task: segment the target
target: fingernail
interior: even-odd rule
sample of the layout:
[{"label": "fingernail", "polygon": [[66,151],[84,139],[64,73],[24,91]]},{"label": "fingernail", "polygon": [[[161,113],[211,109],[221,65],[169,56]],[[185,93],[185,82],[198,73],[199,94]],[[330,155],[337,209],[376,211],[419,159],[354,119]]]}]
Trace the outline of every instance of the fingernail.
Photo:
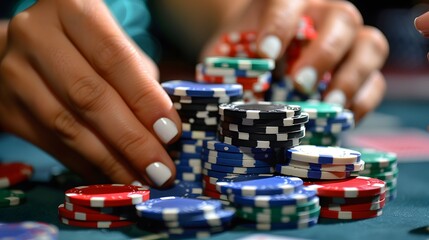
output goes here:
[{"label": "fingernail", "polygon": [[301,69],[295,77],[296,82],[300,85],[305,92],[305,93],[309,94],[313,92],[314,86],[316,84],[317,80],[317,74],[316,70],[312,67],[305,67]]},{"label": "fingernail", "polygon": [[346,98],[344,92],[340,90],[336,89],[334,90],[333,90],[325,97],[324,101],[330,103],[336,104],[340,104],[341,106],[345,106],[346,100]]},{"label": "fingernail", "polygon": [[154,184],[155,184],[159,187],[163,185],[169,180],[172,175],[172,174],[169,168],[162,163],[160,162],[155,162],[147,166],[146,171],[147,174]]},{"label": "fingernail", "polygon": [[277,59],[280,53],[282,46],[282,44],[280,40],[277,36],[273,35],[268,35],[262,40],[259,46],[260,50],[270,58],[273,59]]},{"label": "fingernail", "polygon": [[136,186],[143,186],[143,184],[139,181],[136,180],[132,182],[131,185]]},{"label": "fingernail", "polygon": [[161,139],[163,143],[167,143],[171,141],[178,133],[178,130],[174,122],[167,118],[159,118],[153,125],[154,130],[158,137]]}]

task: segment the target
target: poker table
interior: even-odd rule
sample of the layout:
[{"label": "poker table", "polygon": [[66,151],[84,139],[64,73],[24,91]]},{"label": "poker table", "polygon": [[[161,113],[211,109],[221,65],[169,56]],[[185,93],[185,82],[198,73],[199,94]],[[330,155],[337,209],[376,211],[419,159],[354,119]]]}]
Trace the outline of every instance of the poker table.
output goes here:
[{"label": "poker table", "polygon": [[[397,198],[385,205],[382,215],[376,218],[361,220],[343,220],[321,219],[317,225],[306,229],[292,230],[258,231],[238,226],[226,232],[213,235],[210,239],[235,239],[255,237],[254,239],[270,239],[260,237],[256,238],[255,234],[265,234],[270,236],[313,239],[429,239],[429,230],[425,227],[429,226],[429,177],[428,173],[429,167],[429,155],[417,157],[410,159],[398,158],[399,173],[397,190],[398,194]],[[19,138],[8,134],[0,134],[0,160],[5,162],[10,161],[28,162],[35,167],[35,173],[30,183],[26,184],[23,190],[27,195],[27,201],[22,205],[0,209],[0,222],[42,221],[56,225],[59,229],[59,239],[129,239],[133,238],[152,239],[157,239],[155,235],[139,229],[135,226],[110,230],[80,228],[63,225],[58,221],[57,206],[64,202],[64,189],[52,184],[51,180],[52,172],[64,168],[47,154]],[[384,123],[384,127],[394,129],[411,127],[423,131],[428,123],[428,118],[423,110],[427,108],[427,102],[386,101],[356,129],[369,129],[372,123],[376,123],[380,119],[376,119],[368,123],[375,115],[392,116],[399,120],[394,127]],[[397,111],[399,105],[399,108],[406,106],[407,112]],[[407,121],[411,111],[413,121]],[[358,130],[355,134],[361,134]]]}]

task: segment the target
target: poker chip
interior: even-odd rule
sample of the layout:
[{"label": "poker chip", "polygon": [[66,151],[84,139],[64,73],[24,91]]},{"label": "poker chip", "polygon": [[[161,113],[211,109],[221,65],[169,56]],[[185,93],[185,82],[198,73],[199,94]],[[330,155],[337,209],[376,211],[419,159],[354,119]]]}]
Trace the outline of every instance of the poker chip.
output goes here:
[{"label": "poker chip", "polygon": [[248,167],[246,168],[253,167],[271,167],[272,165],[269,160],[261,160],[245,159],[239,160],[241,159],[233,159],[229,158],[215,157],[202,155],[201,158],[204,161],[212,164],[228,166],[233,167]]},{"label": "poker chip", "polygon": [[300,168],[312,170],[326,171],[335,172],[352,172],[361,171],[363,170],[365,166],[365,162],[361,160],[353,164],[325,164],[309,163],[292,160],[290,160],[286,163],[283,164],[286,165],[297,168]]},{"label": "poker chip", "polygon": [[351,198],[337,197],[325,197],[321,196],[319,197],[321,205],[326,206],[333,204],[336,205],[351,205],[365,203],[374,203],[379,202],[386,198],[386,190],[384,193],[372,196],[366,197]]},{"label": "poker chip", "polygon": [[0,189],[0,207],[7,207],[19,205],[23,203],[26,199],[26,195],[23,191],[19,190],[5,189]]},{"label": "poker chip", "polygon": [[358,151],[361,152],[361,157],[365,162],[365,169],[375,169],[386,168],[390,167],[396,163],[397,161],[397,156],[395,153],[382,151],[374,149],[366,148],[354,148]]},{"label": "poker chip", "polygon": [[65,202],[58,207],[63,206],[67,211],[74,212],[81,212],[86,214],[95,215],[120,215],[125,213],[129,215],[130,213],[134,213],[134,207],[132,206],[118,207],[92,207],[77,205],[72,203],[66,202]]},{"label": "poker chip", "polygon": [[0,239],[23,239],[46,240],[54,240],[58,239],[58,233],[59,231],[57,227],[51,224],[46,223],[42,222],[28,221],[13,223],[0,223]]},{"label": "poker chip", "polygon": [[124,214],[119,213],[118,215],[101,213],[88,213],[76,211],[71,211],[67,209],[64,205],[65,204],[60,204],[58,207],[58,214],[62,217],[66,218],[67,219],[83,221],[120,221],[130,219],[134,217],[129,213],[128,215]]},{"label": "poker chip", "polygon": [[378,195],[384,193],[386,189],[386,185],[384,181],[378,179],[359,176],[359,177],[345,179],[341,180],[331,181],[304,182],[304,184],[313,189],[317,191],[317,196],[338,197],[351,198],[368,197]]},{"label": "poker chip", "polygon": [[266,71],[262,70],[248,70],[238,69],[226,67],[210,67],[200,63],[201,64],[197,64],[196,69],[197,67],[197,71],[199,71],[198,68],[201,68],[201,73],[206,75],[219,76],[230,76],[251,77],[258,77],[266,73]]},{"label": "poker chip", "polygon": [[334,172],[319,170],[315,170],[298,168],[288,165],[276,164],[275,169],[276,172],[285,175],[311,179],[317,179],[332,180],[343,179],[348,178],[352,176],[358,176],[358,174],[355,174],[351,172]]},{"label": "poker chip", "polygon": [[254,215],[257,214],[262,214],[274,216],[279,217],[287,215],[298,214],[299,212],[310,211],[319,207],[319,198],[314,198],[308,202],[295,205],[290,205],[275,207],[270,207],[268,208],[264,207],[244,206],[236,206],[237,215],[241,216],[241,213],[250,214]]},{"label": "poker chip", "polygon": [[225,143],[220,141],[214,140],[208,140],[203,142],[203,148],[204,148],[221,152],[236,153],[249,154],[256,153],[254,154],[265,153],[271,153],[275,152],[272,149],[268,148],[256,148],[237,146]]},{"label": "poker chip", "polygon": [[77,187],[67,190],[65,194],[66,201],[72,203],[85,206],[98,207],[106,207],[121,206],[134,205],[142,202],[149,199],[150,189],[146,186],[138,186],[119,184],[102,184],[98,185],[83,186]]},{"label": "poker chip", "polygon": [[292,193],[301,188],[303,182],[300,178],[280,176],[273,176],[269,177],[259,176],[249,176],[245,175],[247,176],[242,176],[226,178],[220,181],[216,182],[216,186],[218,191],[222,193],[243,196],[273,195],[278,194],[288,194]]},{"label": "poker chip", "polygon": [[244,126],[253,126],[257,127],[274,126],[293,126],[299,124],[303,124],[307,122],[309,118],[307,113],[302,113],[298,116],[294,116],[289,118],[277,119],[255,119],[239,118],[226,116],[222,115],[220,116],[220,120],[225,122],[243,125]]},{"label": "poker chip", "polygon": [[302,128],[301,130],[293,132],[288,133],[268,134],[251,133],[241,132],[236,132],[227,130],[220,128],[219,127],[218,131],[221,135],[232,138],[240,140],[250,140],[271,141],[285,141],[294,139],[299,138],[303,138],[305,135],[305,128]]},{"label": "poker chip", "polygon": [[374,202],[366,202],[355,204],[329,204],[323,207],[323,209],[326,209],[332,211],[370,211],[382,209],[385,205],[386,201],[385,199],[381,199],[381,200]]},{"label": "poker chip", "polygon": [[204,195],[210,197],[214,199],[218,199],[226,201],[230,201],[228,199],[228,196],[225,194],[220,193],[217,191],[212,191],[208,189],[204,189],[203,192]]},{"label": "poker chip", "polygon": [[252,42],[256,41],[257,35],[258,34],[254,31],[242,31],[238,32],[236,31],[232,31],[234,32],[229,32],[222,35],[221,39],[223,42],[230,43],[245,43]]},{"label": "poker chip", "polygon": [[216,104],[233,102],[237,101],[241,99],[241,96],[233,96],[213,97],[197,97],[183,96],[179,96],[169,95],[170,99],[175,103],[196,104]]},{"label": "poker chip", "polygon": [[32,176],[33,172],[33,167],[24,163],[14,162],[10,162],[12,163],[0,163],[0,188],[4,188],[12,186],[25,181],[29,179]]},{"label": "poker chip", "polygon": [[249,153],[243,153],[225,152],[213,150],[202,148],[201,152],[203,156],[211,157],[215,157],[215,158],[219,157],[227,159],[246,160],[244,159],[251,160],[269,160],[274,158],[275,154],[272,152]]},{"label": "poker chip", "polygon": [[382,215],[382,209],[378,210],[362,211],[333,211],[321,208],[320,213],[320,217],[327,218],[341,219],[348,220],[354,220],[372,218],[377,217]]},{"label": "poker chip", "polygon": [[209,67],[227,68],[231,68],[245,70],[261,70],[266,71],[273,70],[275,66],[274,60],[272,59],[259,59],[241,58],[219,57],[209,57],[205,59],[204,64]]},{"label": "poker chip", "polygon": [[292,102],[288,102],[288,104],[290,104],[297,105],[301,107],[302,111],[308,113],[310,119],[325,118],[332,118],[337,117],[342,111],[343,113],[343,107],[339,105],[325,102],[313,101],[296,101]]},{"label": "poker chip", "polygon": [[306,219],[296,222],[292,222],[284,223],[279,222],[269,223],[252,223],[242,224],[241,226],[248,228],[265,231],[272,230],[276,230],[295,229],[299,229],[308,228],[317,224],[318,220],[318,217],[314,218]]},{"label": "poker chip", "polygon": [[268,126],[270,125],[262,126],[249,126],[231,123],[230,123],[223,121],[220,123],[220,127],[223,129],[236,132],[256,133],[265,134],[272,134],[285,133],[298,131],[302,129],[303,125],[302,124],[298,124],[289,126]]},{"label": "poker chip", "polygon": [[62,217],[60,217],[60,222],[66,225],[78,227],[91,228],[97,228],[101,229],[105,228],[107,229],[124,227],[133,225],[136,222],[132,221],[125,221],[127,220],[121,221],[82,221],[70,219]]},{"label": "poker chip", "polygon": [[212,164],[208,162],[204,162],[203,167],[208,170],[212,170],[214,171],[227,173],[242,174],[254,174],[273,173],[274,169],[270,166],[271,167],[248,167],[250,168],[242,167],[233,167],[220,165]]},{"label": "poker chip", "polygon": [[219,114],[223,116],[231,117],[235,118],[256,119],[276,119],[291,118],[300,115],[301,111],[300,106],[290,105],[276,104],[269,102],[258,101],[260,102],[252,103],[236,102],[228,104],[219,104]]},{"label": "poker chip", "polygon": [[174,221],[198,215],[212,212],[221,208],[221,203],[217,201],[204,200],[187,198],[176,197],[170,196],[172,197],[167,197],[151,199],[145,202],[136,205],[137,213],[139,216],[151,219],[169,221]]},{"label": "poker chip", "polygon": [[178,80],[174,80],[170,81],[164,82],[161,85],[168,94],[176,96],[204,97],[225,97],[238,96],[242,94],[243,90],[241,85],[237,84],[209,84]]},{"label": "poker chip", "polygon": [[219,140],[231,145],[241,146],[255,148],[289,148],[300,145],[300,139],[294,139],[283,141],[270,141],[248,140],[242,140],[219,135],[218,138]]},{"label": "poker chip", "polygon": [[316,195],[316,191],[305,187],[291,194],[265,195],[254,196],[250,196],[228,195],[228,200],[234,203],[234,204],[238,204],[246,206],[267,207],[277,206],[294,205],[305,203],[311,201]]},{"label": "poker chip", "polygon": [[292,148],[285,150],[285,154],[286,158],[298,161],[313,163],[326,164],[353,164],[359,161],[361,154],[357,151],[349,149],[337,147],[330,147],[310,145],[302,145]]},{"label": "poker chip", "polygon": [[217,126],[218,122],[218,118],[216,117],[201,118],[191,117],[188,118],[184,116],[181,116],[181,118],[182,122],[199,125],[216,126]]},{"label": "poker chip", "polygon": [[238,217],[248,220],[255,221],[259,223],[288,223],[306,221],[304,220],[313,219],[319,217],[320,212],[321,208],[322,207],[318,206],[313,209],[312,210],[299,212],[295,214],[283,215],[273,215],[261,213],[243,213],[245,212],[238,213]]},{"label": "poker chip", "polygon": [[193,111],[206,111],[208,112],[213,111],[217,112],[218,110],[218,105],[220,105],[215,103],[211,104],[197,104],[193,103],[189,104],[177,102],[174,102],[173,105],[176,110]]},{"label": "poker chip", "polygon": [[195,139],[202,139],[200,140],[212,139],[216,137],[216,132],[202,131],[182,131],[182,138]]}]

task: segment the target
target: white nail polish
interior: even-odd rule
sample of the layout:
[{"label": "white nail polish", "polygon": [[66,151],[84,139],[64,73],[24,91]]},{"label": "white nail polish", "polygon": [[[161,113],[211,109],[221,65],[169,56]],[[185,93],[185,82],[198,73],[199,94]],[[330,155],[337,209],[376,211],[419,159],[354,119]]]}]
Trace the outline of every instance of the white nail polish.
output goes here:
[{"label": "white nail polish", "polygon": [[277,36],[273,35],[268,35],[262,40],[259,46],[260,50],[264,53],[270,58],[273,59],[277,59],[280,53],[282,46],[282,44],[280,40]]},{"label": "white nail polish", "polygon": [[132,182],[131,185],[136,186],[142,186],[144,185],[140,182],[136,180]]},{"label": "white nail polish", "polygon": [[344,92],[340,90],[336,89],[334,90],[333,90],[325,97],[324,101],[330,103],[337,104],[341,104],[339,105],[344,106],[346,102],[346,98]]},{"label": "white nail polish", "polygon": [[312,67],[305,67],[301,69],[295,77],[296,82],[300,85],[301,85],[306,94],[311,94],[314,90],[314,85],[316,84],[317,80],[317,74],[316,70]]},{"label": "white nail polish", "polygon": [[153,182],[155,184],[159,187],[169,180],[172,175],[170,169],[162,163],[160,162],[155,162],[147,166],[146,171],[146,172],[149,177]]},{"label": "white nail polish", "polygon": [[162,140],[163,143],[167,143],[171,141],[178,133],[178,130],[174,122],[167,118],[160,118],[153,124],[153,128],[158,137]]}]

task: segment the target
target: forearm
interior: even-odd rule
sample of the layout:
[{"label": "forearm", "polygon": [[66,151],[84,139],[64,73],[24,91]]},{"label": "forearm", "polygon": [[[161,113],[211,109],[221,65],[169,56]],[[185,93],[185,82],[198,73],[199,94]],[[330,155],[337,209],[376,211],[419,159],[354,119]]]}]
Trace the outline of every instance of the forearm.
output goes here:
[{"label": "forearm", "polygon": [[0,56],[1,54],[5,48],[7,39],[7,31],[8,21],[6,20],[0,20]]}]

